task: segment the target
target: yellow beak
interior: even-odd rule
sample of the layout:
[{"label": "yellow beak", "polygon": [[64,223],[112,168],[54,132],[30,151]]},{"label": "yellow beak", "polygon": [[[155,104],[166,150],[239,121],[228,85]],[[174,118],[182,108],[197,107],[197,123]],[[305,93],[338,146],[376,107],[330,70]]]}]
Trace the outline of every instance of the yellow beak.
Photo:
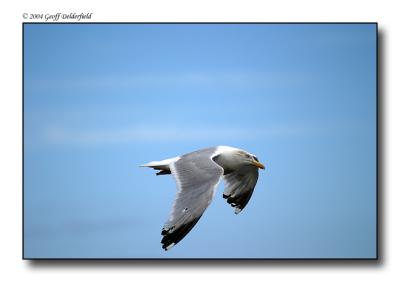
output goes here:
[{"label": "yellow beak", "polygon": [[253,162],[252,162],[254,166],[259,167],[257,168],[265,169],[265,166],[261,163],[257,161],[253,160]]}]

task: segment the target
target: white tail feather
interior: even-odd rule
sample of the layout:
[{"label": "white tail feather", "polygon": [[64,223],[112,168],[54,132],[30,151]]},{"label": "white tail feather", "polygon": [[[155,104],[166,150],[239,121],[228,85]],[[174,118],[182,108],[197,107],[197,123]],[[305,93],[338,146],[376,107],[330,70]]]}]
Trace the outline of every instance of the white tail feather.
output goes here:
[{"label": "white tail feather", "polygon": [[177,161],[179,158],[180,157],[177,157],[173,158],[167,159],[160,161],[153,161],[139,166],[142,167],[169,167],[169,165],[173,162]]}]

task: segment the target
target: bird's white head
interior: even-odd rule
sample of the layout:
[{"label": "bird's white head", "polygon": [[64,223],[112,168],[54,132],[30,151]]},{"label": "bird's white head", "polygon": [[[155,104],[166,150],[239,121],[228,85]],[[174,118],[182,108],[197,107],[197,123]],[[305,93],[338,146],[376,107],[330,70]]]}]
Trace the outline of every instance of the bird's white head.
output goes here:
[{"label": "bird's white head", "polygon": [[259,162],[258,158],[254,155],[247,152],[241,149],[225,146],[219,146],[215,154],[218,158],[217,162],[225,169],[230,170],[235,170],[242,166],[247,165],[252,165],[258,168],[265,169],[265,166]]}]

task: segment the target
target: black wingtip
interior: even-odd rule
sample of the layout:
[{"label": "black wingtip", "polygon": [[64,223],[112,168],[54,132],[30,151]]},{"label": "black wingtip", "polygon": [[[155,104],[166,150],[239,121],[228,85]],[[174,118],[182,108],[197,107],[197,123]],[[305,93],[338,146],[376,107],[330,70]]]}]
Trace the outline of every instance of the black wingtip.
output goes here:
[{"label": "black wingtip", "polygon": [[161,233],[163,236],[162,241],[161,239],[162,248],[167,251],[168,250],[180,242],[191,230],[201,217],[198,217],[187,223],[182,225],[177,228],[175,226],[167,230],[163,229]]},{"label": "black wingtip", "polygon": [[176,243],[172,243],[169,245],[164,245],[161,247],[165,250],[163,251],[167,251],[172,248],[175,244]]},{"label": "black wingtip", "polygon": [[252,194],[252,191],[249,192],[241,194],[237,196],[238,195],[233,196],[231,195],[227,195],[223,194],[224,199],[226,199],[228,204],[230,204],[235,210],[235,214],[239,214],[246,206]]}]

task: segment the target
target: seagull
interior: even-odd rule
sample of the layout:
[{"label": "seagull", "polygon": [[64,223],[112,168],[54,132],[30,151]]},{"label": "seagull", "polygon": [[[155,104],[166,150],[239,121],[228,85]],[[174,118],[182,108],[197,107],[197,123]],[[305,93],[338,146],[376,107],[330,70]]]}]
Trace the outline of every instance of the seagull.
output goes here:
[{"label": "seagull", "polygon": [[227,146],[218,146],[199,150],[176,157],[159,161],[153,161],[140,166],[152,168],[159,171],[155,175],[165,175],[172,174],[177,184],[177,192],[170,215],[162,230],[161,234],[163,237],[161,243],[164,250],[168,250],[184,238],[196,224],[214,197],[219,181],[223,178],[225,185],[223,197],[234,209],[235,214],[238,214],[247,204],[253,192],[258,179],[258,169],[265,169],[265,166],[260,162],[256,156],[241,149]]}]

